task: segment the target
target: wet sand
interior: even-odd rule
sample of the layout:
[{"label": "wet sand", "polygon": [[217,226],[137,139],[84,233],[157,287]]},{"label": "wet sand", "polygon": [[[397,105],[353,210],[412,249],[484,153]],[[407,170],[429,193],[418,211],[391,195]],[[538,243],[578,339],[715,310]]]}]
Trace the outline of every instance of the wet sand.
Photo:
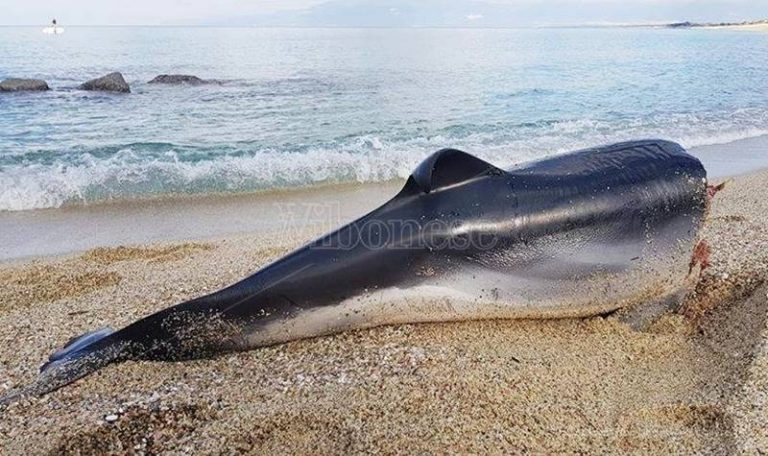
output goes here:
[{"label": "wet sand", "polygon": [[[768,201],[764,196],[768,172],[736,177],[716,198],[704,234],[712,249],[712,264],[680,310],[663,316],[643,330],[633,330],[617,316],[541,321],[488,321],[394,326],[314,339],[207,360],[179,363],[128,362],[110,367],[42,398],[26,399],[0,411],[0,451],[4,454],[118,453],[183,454],[361,453],[529,452],[638,453],[765,453],[768,449],[768,274]],[[49,354],[73,336],[105,325],[119,327],[149,313],[229,284],[326,229],[318,225],[306,225],[287,231],[232,236],[196,242],[101,248],[83,253],[6,263],[0,270],[0,391],[28,383]]]}]

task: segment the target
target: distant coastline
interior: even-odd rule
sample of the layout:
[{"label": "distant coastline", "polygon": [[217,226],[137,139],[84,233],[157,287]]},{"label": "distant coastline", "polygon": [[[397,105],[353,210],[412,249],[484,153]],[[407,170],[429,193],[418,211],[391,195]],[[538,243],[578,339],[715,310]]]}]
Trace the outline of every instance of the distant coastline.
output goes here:
[{"label": "distant coastline", "polygon": [[673,28],[730,28],[749,29],[768,30],[768,19],[764,19],[762,20],[735,22],[726,22],[714,23],[708,22],[704,23],[690,22],[689,21],[666,24],[666,27]]}]

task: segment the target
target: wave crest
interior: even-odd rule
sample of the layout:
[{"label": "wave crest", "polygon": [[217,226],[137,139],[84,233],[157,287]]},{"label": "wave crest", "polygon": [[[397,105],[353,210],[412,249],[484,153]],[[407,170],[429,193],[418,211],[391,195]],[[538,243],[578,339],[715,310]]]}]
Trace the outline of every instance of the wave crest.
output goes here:
[{"label": "wave crest", "polygon": [[609,142],[649,137],[659,137],[675,140],[688,147],[729,142],[768,134],[768,129],[762,127],[768,120],[768,113],[743,110],[724,116],[683,116],[637,119],[620,123],[599,119],[543,121],[521,124],[466,124],[447,126],[426,135],[422,132],[397,131],[386,134],[381,132],[341,138],[322,145],[265,147],[254,144],[231,144],[219,146],[188,146],[165,143],[136,143],[62,152],[38,151],[0,157],[0,210],[9,211],[59,207],[78,204],[141,198],[172,194],[196,194],[263,190],[341,182],[373,182],[407,177],[415,166],[428,154],[443,147],[455,147],[466,150],[500,166],[506,166],[548,155]]}]

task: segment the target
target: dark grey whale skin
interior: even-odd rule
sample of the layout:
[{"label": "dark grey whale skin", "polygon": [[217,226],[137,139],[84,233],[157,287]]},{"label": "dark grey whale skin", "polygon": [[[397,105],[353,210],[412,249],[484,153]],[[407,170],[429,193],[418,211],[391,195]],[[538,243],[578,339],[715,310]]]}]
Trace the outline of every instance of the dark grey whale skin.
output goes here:
[{"label": "dark grey whale skin", "polygon": [[[393,287],[406,289],[454,277],[463,278],[462,292],[481,299],[490,295],[485,285],[474,285],[471,278],[486,275],[524,279],[523,284],[542,284],[542,290],[567,280],[576,283],[598,270],[620,273],[636,266],[650,237],[666,238],[659,245],[682,245],[688,261],[706,210],[706,173],[700,162],[675,143],[659,140],[643,140],[587,149],[504,170],[458,150],[446,149],[436,152],[417,167],[397,196],[367,215],[287,255],[232,286],[152,314],[116,332],[87,334],[52,356],[39,377],[23,394],[41,394],[57,389],[112,362],[134,359],[175,361],[208,356],[368,325],[363,315],[348,326],[333,326],[312,333],[293,330],[275,337],[259,339],[259,330],[278,328],[316,309],[331,309],[343,301]],[[578,233],[579,243],[565,254],[591,259],[569,263],[556,252],[573,243],[551,243],[551,250],[531,247],[549,239],[567,239],[570,233]],[[532,299],[516,281],[498,281],[501,295]],[[610,260],[603,260],[601,250],[614,252]]]}]

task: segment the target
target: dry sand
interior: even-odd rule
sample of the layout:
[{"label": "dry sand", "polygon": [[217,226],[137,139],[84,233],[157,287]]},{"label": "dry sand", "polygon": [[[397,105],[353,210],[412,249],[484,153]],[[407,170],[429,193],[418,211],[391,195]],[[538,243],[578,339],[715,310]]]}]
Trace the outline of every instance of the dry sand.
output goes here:
[{"label": "dry sand", "polygon": [[[768,201],[763,196],[768,183],[768,172],[738,178],[717,196],[705,234],[712,248],[712,265],[679,313],[667,314],[642,331],[632,329],[615,317],[541,321],[493,321],[396,326],[353,332],[206,360],[180,363],[129,362],[113,366],[42,398],[22,400],[0,411],[0,447],[3,454],[117,453],[184,454],[361,453],[529,452],[635,453],[732,453],[763,454],[768,451],[768,287],[763,284],[768,272]],[[141,316],[233,282],[317,233],[310,231],[289,237],[270,235],[230,238],[213,242],[97,249],[78,256],[51,258],[0,266],[0,392],[32,380],[41,362],[70,337],[106,325],[119,327]]]}]

